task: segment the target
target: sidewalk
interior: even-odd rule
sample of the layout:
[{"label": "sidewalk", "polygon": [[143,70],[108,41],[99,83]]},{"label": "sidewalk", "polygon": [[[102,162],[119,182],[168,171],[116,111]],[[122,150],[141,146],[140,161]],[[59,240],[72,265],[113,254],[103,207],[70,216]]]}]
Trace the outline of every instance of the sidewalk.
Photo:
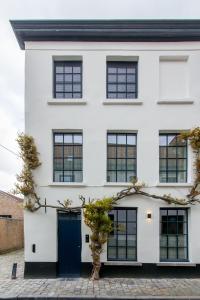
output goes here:
[{"label": "sidewalk", "polygon": [[[78,299],[82,298],[87,299],[100,298],[115,299],[180,299],[200,299],[200,279],[152,279],[130,278],[105,278],[94,282],[84,278],[68,279],[23,279],[23,251],[18,251],[3,255],[0,256],[0,299],[44,299],[48,298],[53,299]],[[17,279],[12,281],[10,277],[12,269],[12,265],[14,262],[18,262]]]}]

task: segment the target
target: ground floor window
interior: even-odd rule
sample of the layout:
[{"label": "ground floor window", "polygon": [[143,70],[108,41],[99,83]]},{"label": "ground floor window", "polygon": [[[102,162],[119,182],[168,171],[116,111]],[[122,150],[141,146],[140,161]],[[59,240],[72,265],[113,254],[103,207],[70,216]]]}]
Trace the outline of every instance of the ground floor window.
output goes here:
[{"label": "ground floor window", "polygon": [[110,217],[113,222],[113,230],[110,234],[108,241],[107,255],[108,260],[112,261],[116,260],[123,261],[133,261],[137,260],[137,210],[134,208],[117,208],[112,210],[109,214]]},{"label": "ground floor window", "polygon": [[165,208],[160,210],[160,261],[187,261],[188,259],[188,209],[167,209]]}]

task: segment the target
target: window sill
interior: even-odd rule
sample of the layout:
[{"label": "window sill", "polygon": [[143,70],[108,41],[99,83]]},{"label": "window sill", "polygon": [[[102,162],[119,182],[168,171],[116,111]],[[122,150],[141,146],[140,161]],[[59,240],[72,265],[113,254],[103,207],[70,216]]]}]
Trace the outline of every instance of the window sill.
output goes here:
[{"label": "window sill", "polygon": [[155,264],[159,267],[196,267],[196,264],[188,262],[162,262]]},{"label": "window sill", "polygon": [[103,104],[106,105],[141,105],[144,103],[138,99],[107,99],[103,101]]},{"label": "window sill", "polygon": [[87,103],[86,100],[82,99],[52,99],[47,101],[48,105],[85,105]]},{"label": "window sill", "polygon": [[193,104],[194,102],[194,100],[186,98],[184,99],[165,99],[157,101],[157,104],[162,104],[160,105],[164,104],[168,104],[166,105],[171,104]]},{"label": "window sill", "polygon": [[125,182],[107,182],[103,184],[103,186],[108,187],[118,187],[116,186],[123,187],[127,187],[131,186],[131,183]]},{"label": "window sill", "polygon": [[80,182],[81,183],[75,182],[53,182],[51,183],[47,186],[54,187],[58,187],[56,186],[61,187],[83,187],[88,186],[84,183]]},{"label": "window sill", "polygon": [[159,183],[155,186],[158,187],[191,187],[193,186],[192,183]]},{"label": "window sill", "polygon": [[108,261],[103,263],[105,264],[103,265],[114,266],[142,266],[142,263],[138,262],[130,261]]}]

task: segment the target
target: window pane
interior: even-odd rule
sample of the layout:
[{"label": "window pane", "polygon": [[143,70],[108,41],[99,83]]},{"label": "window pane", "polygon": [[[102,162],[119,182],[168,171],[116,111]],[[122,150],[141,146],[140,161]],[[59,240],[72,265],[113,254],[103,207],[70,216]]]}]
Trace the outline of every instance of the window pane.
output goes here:
[{"label": "window pane", "polygon": [[127,249],[127,260],[136,260],[136,249],[132,247],[130,248],[129,246]]},{"label": "window pane", "polygon": [[67,62],[66,63],[64,68],[64,72],[67,73],[72,73],[72,66],[69,66]]},{"label": "window pane", "polygon": [[77,182],[82,182],[83,178],[82,177],[82,171],[74,171],[74,181]]},{"label": "window pane", "polygon": [[126,81],[126,75],[118,75],[117,80],[118,78],[118,82],[123,83],[127,82]]},{"label": "window pane", "polygon": [[118,212],[118,221],[122,221],[126,222],[126,210],[123,210],[119,209]]},{"label": "window pane", "polygon": [[117,69],[114,67],[108,67],[108,73],[111,74],[116,74],[117,73]]},{"label": "window pane", "polygon": [[63,73],[64,71],[64,70],[63,66],[56,66],[56,73]]},{"label": "window pane", "polygon": [[70,134],[65,134],[64,137],[64,143],[67,144],[71,144],[73,142],[72,135]]},{"label": "window pane", "polygon": [[179,248],[178,250],[178,254],[179,260],[187,260],[187,248]]},{"label": "window pane", "polygon": [[118,67],[117,72],[118,70],[118,75],[120,73],[121,74],[125,74],[126,72],[126,68],[124,67]]},{"label": "window pane", "polygon": [[65,92],[70,92],[71,94],[72,90],[72,84],[66,84],[65,87]]},{"label": "window pane", "polygon": [[78,171],[82,170],[82,159],[74,159],[74,170],[80,170]]},{"label": "window pane", "polygon": [[57,182],[63,182],[63,172],[61,171],[54,171],[54,181]]},{"label": "window pane", "polygon": [[162,171],[166,171],[166,164],[167,160],[165,159],[160,159],[160,170]]},{"label": "window pane", "polygon": [[178,172],[178,182],[182,183],[187,182],[187,172]]},{"label": "window pane", "polygon": [[127,92],[135,92],[136,88],[136,86],[132,84],[128,84],[127,87]]},{"label": "window pane", "polygon": [[118,259],[125,260],[126,258],[126,248],[124,247],[118,247]]},{"label": "window pane", "polygon": [[110,246],[116,246],[117,244],[117,239],[116,235],[114,236],[110,236],[108,240],[109,247]]},{"label": "window pane", "polygon": [[55,158],[59,158],[63,157],[63,147],[61,146],[55,146],[54,149],[54,156]]},{"label": "window pane", "polygon": [[136,222],[136,210],[135,209],[133,210],[127,210],[127,221],[130,222]]},{"label": "window pane", "polygon": [[115,75],[108,75],[108,82],[114,82],[114,84],[117,80],[117,76]]},{"label": "window pane", "polygon": [[186,159],[178,159],[178,170],[186,170],[187,166],[187,162]]},{"label": "window pane", "polygon": [[176,147],[168,147],[168,158],[176,158]]},{"label": "window pane", "polygon": [[134,135],[127,135],[127,145],[136,145],[136,136]]},{"label": "window pane", "polygon": [[163,182],[167,182],[167,176],[166,172],[160,172],[160,182],[162,183]]},{"label": "window pane", "polygon": [[78,144],[82,144],[82,135],[75,134],[74,137],[74,143]]},{"label": "window pane", "polygon": [[171,247],[176,247],[177,245],[177,240],[176,236],[168,236],[168,246]]},{"label": "window pane", "polygon": [[56,92],[63,92],[64,90],[64,86],[61,84],[56,84]]},{"label": "window pane", "polygon": [[73,91],[76,92],[80,92],[81,90],[81,85],[79,84],[74,84],[73,87]]},{"label": "window pane", "polygon": [[73,170],[73,159],[71,158],[67,158],[69,159],[64,159],[64,170],[71,170],[69,171]]},{"label": "window pane", "polygon": [[128,223],[127,226],[127,234],[134,234],[135,236],[136,232],[136,223]]},{"label": "window pane", "polygon": [[126,92],[126,85],[124,84],[118,84],[117,89],[118,92]]},{"label": "window pane", "polygon": [[108,250],[108,257],[111,261],[112,259],[115,260],[116,258],[116,248],[114,247],[109,247]]},{"label": "window pane", "polygon": [[65,80],[66,82],[70,82],[71,84],[72,80],[72,74],[66,74],[65,76]]},{"label": "window pane", "polygon": [[167,144],[167,136],[163,135],[160,135],[159,138],[159,145],[162,146],[166,146]]},{"label": "window pane", "polygon": [[177,182],[176,177],[176,172],[170,172],[172,171],[168,172],[168,182]]},{"label": "window pane", "polygon": [[116,182],[116,172],[110,171],[108,171],[107,174],[107,181],[110,182]]},{"label": "window pane", "polygon": [[58,74],[56,76],[56,82],[60,82],[64,81],[64,75]]},{"label": "window pane", "polygon": [[73,82],[81,82],[81,75],[79,74],[74,74],[73,77]]},{"label": "window pane", "polygon": [[126,147],[124,146],[118,146],[117,149],[117,158],[126,158]]},{"label": "window pane", "polygon": [[64,146],[64,156],[65,158],[69,157],[73,157],[73,146]]},{"label": "window pane", "polygon": [[116,158],[116,147],[108,147],[108,158]]},{"label": "window pane", "polygon": [[116,135],[114,134],[108,134],[108,143],[111,144],[116,144]]},{"label": "window pane", "polygon": [[61,159],[54,159],[54,170],[57,170],[55,171],[59,170],[63,170],[63,160]]},{"label": "window pane", "polygon": [[127,150],[127,158],[136,158],[136,147],[129,147],[128,145]]},{"label": "window pane", "polygon": [[118,247],[125,246],[126,248],[126,235],[118,235]]},{"label": "window pane", "polygon": [[136,168],[136,160],[134,159],[127,159],[127,170],[135,170]]},{"label": "window pane", "polygon": [[63,143],[63,135],[61,134],[56,134],[55,133],[54,138],[55,143]]},{"label": "window pane", "polygon": [[127,182],[132,182],[134,178],[135,180],[136,178],[136,172],[132,171],[128,171],[127,174]]},{"label": "window pane", "polygon": [[116,159],[108,159],[108,170],[116,170],[117,166],[116,165]]},{"label": "window pane", "polygon": [[175,248],[168,248],[168,259],[173,261],[174,260],[178,259],[177,258],[177,249]]},{"label": "window pane", "polygon": [[117,182],[126,182],[126,172],[124,171],[117,171]]},{"label": "window pane", "polygon": [[121,134],[117,136],[117,144],[126,144],[126,135],[121,135]]},{"label": "window pane", "polygon": [[163,235],[160,237],[160,247],[167,247],[167,236]]},{"label": "window pane", "polygon": [[168,159],[168,170],[176,170],[176,159]]},{"label": "window pane", "polygon": [[187,247],[187,236],[185,235],[179,235],[178,238],[178,246],[181,247]]},{"label": "window pane", "polygon": [[117,170],[126,170],[126,160],[124,159],[117,159]]},{"label": "window pane", "polygon": [[72,171],[64,171],[64,175],[63,180],[65,182],[74,182],[74,178],[73,173]]},{"label": "window pane", "polygon": [[130,247],[136,247],[136,235],[127,235],[127,246]]},{"label": "window pane", "polygon": [[167,260],[167,248],[160,248],[160,259],[163,260]]},{"label": "window pane", "polygon": [[168,146],[176,146],[176,135],[168,135]]},{"label": "window pane", "polygon": [[117,85],[113,84],[109,84],[108,87],[108,92],[116,92],[117,90]]},{"label": "window pane", "polygon": [[160,158],[166,158],[167,156],[167,148],[165,147],[160,147]]},{"label": "window pane", "polygon": [[135,83],[135,75],[127,75],[127,82],[130,83]]},{"label": "window pane", "polygon": [[78,157],[76,158],[82,157],[82,146],[74,146],[74,157]]},{"label": "window pane", "polygon": [[187,151],[185,147],[177,147],[177,154],[178,158],[186,158],[187,156],[187,152],[185,151]]}]

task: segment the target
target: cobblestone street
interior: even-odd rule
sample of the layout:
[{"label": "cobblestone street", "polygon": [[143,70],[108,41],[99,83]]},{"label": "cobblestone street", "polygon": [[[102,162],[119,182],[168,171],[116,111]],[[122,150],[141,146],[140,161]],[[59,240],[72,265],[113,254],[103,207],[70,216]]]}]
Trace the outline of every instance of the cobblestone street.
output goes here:
[{"label": "cobblestone street", "polygon": [[[83,278],[73,279],[23,279],[23,251],[18,251],[0,256],[0,298],[25,297],[23,298],[33,297],[37,298],[56,297],[91,297],[129,298],[139,297],[143,297],[147,299],[154,296],[159,297],[171,297],[172,300],[176,296],[178,296],[187,299],[195,298],[196,299],[200,299],[200,279],[149,279],[111,278],[105,278],[95,282]],[[12,265],[14,262],[18,262],[17,280],[10,280],[11,275]]]}]

